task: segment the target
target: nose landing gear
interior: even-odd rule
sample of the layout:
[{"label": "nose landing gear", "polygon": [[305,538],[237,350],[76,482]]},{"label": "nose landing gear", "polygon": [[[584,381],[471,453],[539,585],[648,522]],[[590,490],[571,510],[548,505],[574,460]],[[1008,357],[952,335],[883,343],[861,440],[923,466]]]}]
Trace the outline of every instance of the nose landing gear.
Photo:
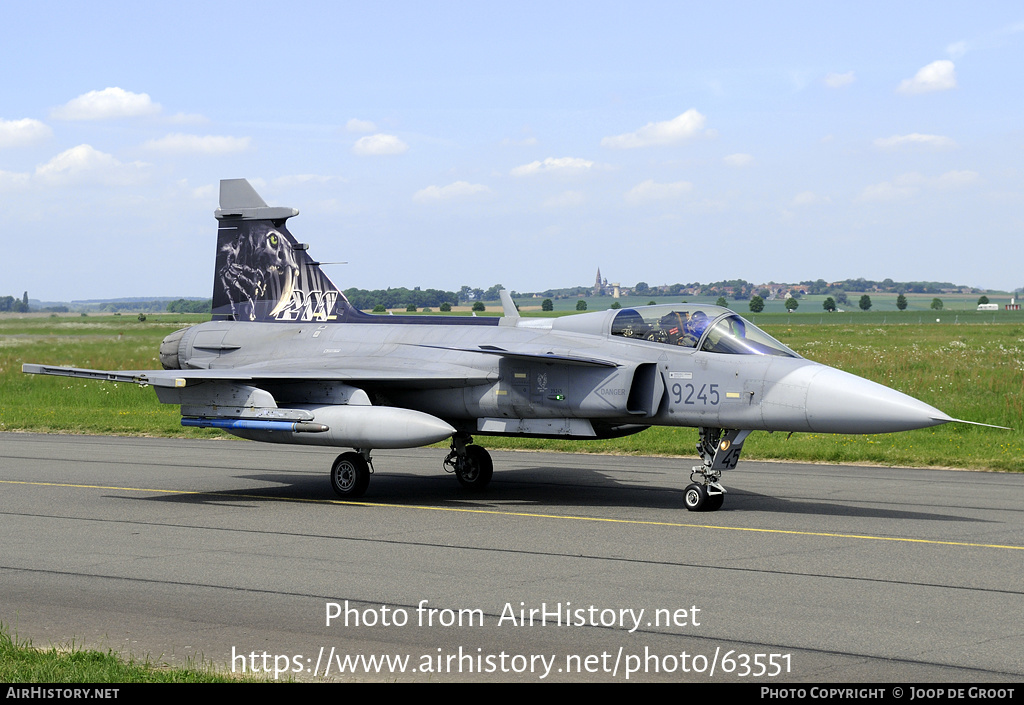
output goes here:
[{"label": "nose landing gear", "polygon": [[704,464],[692,467],[691,484],[684,489],[684,501],[688,511],[715,511],[721,508],[726,490],[719,482],[723,470],[734,468],[738,462],[744,442],[751,432],[750,430],[728,430],[701,427],[699,431],[700,437],[696,447]]}]

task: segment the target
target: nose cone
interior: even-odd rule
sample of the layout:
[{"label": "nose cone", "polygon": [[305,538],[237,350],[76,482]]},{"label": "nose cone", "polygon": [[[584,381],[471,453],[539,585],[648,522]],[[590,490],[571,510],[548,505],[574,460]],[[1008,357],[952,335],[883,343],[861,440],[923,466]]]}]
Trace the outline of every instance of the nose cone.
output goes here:
[{"label": "nose cone", "polygon": [[860,434],[896,432],[929,427],[952,421],[951,417],[931,406],[905,394],[860,377],[822,365],[809,381],[806,400],[806,413],[809,426],[815,432]]}]

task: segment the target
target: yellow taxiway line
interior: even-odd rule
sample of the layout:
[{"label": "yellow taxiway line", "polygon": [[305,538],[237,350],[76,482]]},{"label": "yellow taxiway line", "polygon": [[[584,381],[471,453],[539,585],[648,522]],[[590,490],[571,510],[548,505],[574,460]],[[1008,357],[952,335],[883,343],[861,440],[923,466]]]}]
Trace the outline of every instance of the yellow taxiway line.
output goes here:
[{"label": "yellow taxiway line", "polygon": [[229,492],[198,491],[59,483],[31,481],[0,480],[0,484],[56,487],[188,495],[204,495],[235,498],[357,506],[382,508],[413,509],[428,511],[469,513],[501,516],[612,523],[633,525],[749,532],[757,533],[836,538],[995,549],[1024,550],[1024,546],[992,544],[898,537],[745,527],[598,517],[586,516],[549,514],[500,510],[450,507],[343,500],[278,497]]}]

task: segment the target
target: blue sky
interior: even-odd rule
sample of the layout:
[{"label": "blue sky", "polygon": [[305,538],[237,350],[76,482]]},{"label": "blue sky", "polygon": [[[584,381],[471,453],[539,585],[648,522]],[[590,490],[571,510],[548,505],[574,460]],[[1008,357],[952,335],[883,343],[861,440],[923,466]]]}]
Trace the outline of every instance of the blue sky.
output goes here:
[{"label": "blue sky", "polygon": [[247,177],[270,204],[299,208],[289,228],[322,261],[348,261],[327,271],[339,286],[505,287],[521,291],[591,283],[597,266],[611,282],[659,284],[741,278],[754,282],[849,278],[947,281],[1004,290],[1024,286],[1024,10],[1019,3],[492,3],[41,2],[4,4],[5,38],[0,47],[0,208],[8,233],[0,293],[56,300],[143,295],[209,296],[212,286],[218,180]]}]

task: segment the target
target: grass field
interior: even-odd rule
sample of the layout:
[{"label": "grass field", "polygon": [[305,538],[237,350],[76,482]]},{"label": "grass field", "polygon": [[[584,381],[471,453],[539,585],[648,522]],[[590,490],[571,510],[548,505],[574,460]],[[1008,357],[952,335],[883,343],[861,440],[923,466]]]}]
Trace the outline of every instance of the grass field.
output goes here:
[{"label": "grass field", "polygon": [[[71,645],[64,647],[35,648],[31,643],[17,639],[4,624],[0,623],[0,683],[95,684],[164,683],[221,683],[241,681],[260,682],[253,679],[233,677],[229,674],[217,672],[211,665],[198,664],[183,668],[171,668],[146,660],[123,658],[114,653],[80,648]],[[114,693],[109,691],[100,697],[117,699]],[[90,688],[89,695],[95,694]]]},{"label": "grass field", "polygon": [[[1024,315],[987,313],[947,311],[919,324],[917,313],[798,314],[766,313],[754,317],[758,325],[806,357],[885,384],[927,402],[957,418],[1011,427],[1010,431],[955,424],[899,434],[863,436],[753,433],[744,448],[744,459],[794,459],[811,461],[947,467],[1024,471]],[[145,323],[128,316],[53,317],[0,314],[0,430],[196,437],[218,437],[218,431],[181,428],[178,407],[158,403],[152,390],[127,385],[21,374],[21,363],[28,362],[106,369],[158,369],[157,349],[164,335],[202,319],[193,315],[150,315]],[[634,436],[609,441],[581,442],[495,438],[479,439],[488,447],[635,454],[693,455],[698,432],[692,429],[653,428]]]},{"label": "grass field", "polygon": [[181,428],[177,408],[159,404],[152,390],[132,385],[93,382],[68,378],[46,378],[20,373],[24,361],[100,369],[160,369],[158,350],[161,340],[172,331],[208,318],[197,315],[150,315],[145,323],[131,316],[18,317],[16,313],[0,316],[0,431],[25,430],[48,432],[205,437],[217,436],[214,431]]}]

